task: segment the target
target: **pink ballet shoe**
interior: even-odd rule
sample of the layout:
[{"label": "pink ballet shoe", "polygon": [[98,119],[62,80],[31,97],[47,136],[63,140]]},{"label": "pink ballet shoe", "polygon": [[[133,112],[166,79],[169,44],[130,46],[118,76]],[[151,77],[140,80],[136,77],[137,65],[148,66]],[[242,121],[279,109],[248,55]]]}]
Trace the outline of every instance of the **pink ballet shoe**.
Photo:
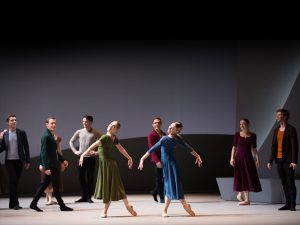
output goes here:
[{"label": "pink ballet shoe", "polygon": [[183,205],[183,206],[187,213],[191,216],[195,216],[195,214],[193,210],[191,208],[190,204],[187,204]]}]

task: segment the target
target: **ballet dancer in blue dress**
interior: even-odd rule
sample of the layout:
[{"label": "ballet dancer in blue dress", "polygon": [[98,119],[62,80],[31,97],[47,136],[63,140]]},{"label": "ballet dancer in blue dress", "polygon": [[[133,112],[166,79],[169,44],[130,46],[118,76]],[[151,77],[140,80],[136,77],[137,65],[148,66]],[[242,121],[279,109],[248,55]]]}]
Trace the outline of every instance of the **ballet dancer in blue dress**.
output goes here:
[{"label": "ballet dancer in blue dress", "polygon": [[183,127],[182,123],[178,122],[172,122],[168,129],[168,135],[163,137],[143,155],[140,161],[138,169],[142,171],[144,160],[154,151],[161,148],[161,158],[163,170],[164,180],[165,204],[162,214],[163,218],[168,216],[167,211],[170,204],[171,200],[180,200],[182,204],[184,209],[188,212],[190,216],[196,216],[191,207],[185,200],[184,195],[182,189],[178,166],[175,159],[174,154],[175,146],[180,145],[189,151],[196,159],[195,163],[200,167],[202,164],[202,160],[200,156],[191,146],[187,144],[179,134]]}]

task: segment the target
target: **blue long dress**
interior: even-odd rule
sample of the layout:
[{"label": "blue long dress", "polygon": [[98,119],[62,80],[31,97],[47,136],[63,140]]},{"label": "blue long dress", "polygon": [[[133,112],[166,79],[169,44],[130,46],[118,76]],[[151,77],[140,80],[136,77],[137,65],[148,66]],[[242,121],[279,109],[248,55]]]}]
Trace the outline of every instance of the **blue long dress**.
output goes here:
[{"label": "blue long dress", "polygon": [[165,195],[168,199],[175,200],[183,199],[184,195],[182,190],[182,186],[180,178],[178,166],[174,156],[174,152],[176,145],[180,145],[186,149],[190,152],[194,149],[190,146],[180,137],[172,138],[168,136],[164,136],[154,145],[148,150],[149,155],[156,150],[161,149],[161,159],[163,168],[164,184],[164,191]]}]

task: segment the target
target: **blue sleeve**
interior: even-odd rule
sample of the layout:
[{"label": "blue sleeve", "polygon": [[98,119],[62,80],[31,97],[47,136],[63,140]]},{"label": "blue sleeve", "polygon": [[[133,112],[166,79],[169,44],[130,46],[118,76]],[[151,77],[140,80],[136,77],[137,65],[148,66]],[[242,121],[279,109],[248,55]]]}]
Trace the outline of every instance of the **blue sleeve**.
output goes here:
[{"label": "blue sleeve", "polygon": [[185,150],[186,149],[190,152],[194,151],[193,150],[193,149],[188,143],[184,141],[182,137],[178,136],[177,140],[178,144],[182,146]]},{"label": "blue sleeve", "polygon": [[150,154],[158,149],[160,149],[162,145],[162,140],[163,142],[164,138],[161,138],[158,142],[151,147],[147,152]]}]

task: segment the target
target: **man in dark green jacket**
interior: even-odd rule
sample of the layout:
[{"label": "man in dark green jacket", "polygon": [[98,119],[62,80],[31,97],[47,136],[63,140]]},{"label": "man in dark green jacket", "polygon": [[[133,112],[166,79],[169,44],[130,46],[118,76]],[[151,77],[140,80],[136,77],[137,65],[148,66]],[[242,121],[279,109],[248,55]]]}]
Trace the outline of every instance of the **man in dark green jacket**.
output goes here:
[{"label": "man in dark green jacket", "polygon": [[30,205],[30,208],[35,210],[39,212],[44,211],[38,208],[37,204],[41,196],[49,184],[52,180],[53,190],[54,196],[55,196],[60,207],[60,211],[72,211],[73,209],[66,206],[63,201],[60,194],[59,189],[59,177],[60,163],[64,161],[64,157],[57,153],[57,144],[54,138],[54,135],[56,127],[56,120],[53,116],[46,119],[46,126],[47,128],[41,139],[40,165],[44,168],[45,177],[39,186],[33,199]]}]

